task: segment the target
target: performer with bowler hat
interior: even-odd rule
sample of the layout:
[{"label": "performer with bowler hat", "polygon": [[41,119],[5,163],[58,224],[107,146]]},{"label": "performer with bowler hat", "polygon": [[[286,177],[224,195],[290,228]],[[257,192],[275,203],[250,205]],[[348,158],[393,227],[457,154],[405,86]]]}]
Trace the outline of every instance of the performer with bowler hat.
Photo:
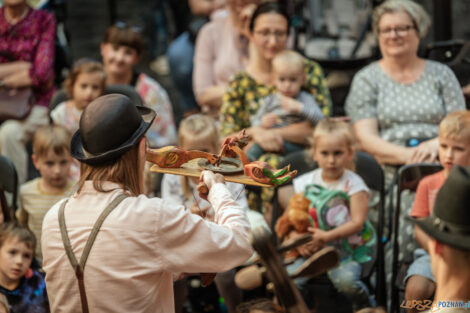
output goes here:
[{"label": "performer with bowler hat", "polygon": [[209,192],[207,198],[215,210],[215,223],[207,222],[183,207],[155,198],[150,199],[142,194],[146,145],[145,134],[157,114],[151,109],[135,106],[127,96],[112,94],[100,97],[90,103],[81,116],[79,130],[72,136],[71,147],[72,156],[81,162],[81,175],[75,195],[59,202],[50,209],[43,221],[42,249],[47,288],[52,312],[156,312],[169,313],[174,312],[173,293],[173,280],[180,273],[205,273],[226,271],[239,265],[251,256],[252,250],[249,240],[249,225],[243,208],[239,206],[225,186],[223,176],[207,171],[202,172],[200,179],[207,185]]}]

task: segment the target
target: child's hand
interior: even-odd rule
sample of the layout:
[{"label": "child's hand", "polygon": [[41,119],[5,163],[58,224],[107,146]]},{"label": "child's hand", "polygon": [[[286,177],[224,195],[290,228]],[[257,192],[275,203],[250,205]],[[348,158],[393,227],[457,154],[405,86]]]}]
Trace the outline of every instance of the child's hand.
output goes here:
[{"label": "child's hand", "polygon": [[309,228],[308,230],[313,233],[313,239],[310,243],[315,251],[319,250],[320,249],[328,242],[327,235],[327,231],[322,230],[318,228]]},{"label": "child's hand", "polygon": [[292,98],[281,95],[281,105],[284,111],[285,110],[287,112],[296,113],[298,114],[302,112],[303,104],[296,100]]},{"label": "child's hand", "polygon": [[280,122],[280,120],[279,116],[273,113],[268,113],[264,115],[261,120],[261,127],[268,129],[273,127],[275,125]]},{"label": "child's hand", "polygon": [[[300,255],[305,258],[309,257],[315,253],[317,249],[314,244],[313,240],[295,248]],[[290,231],[286,238],[286,241],[292,242],[296,240],[298,238],[302,237],[306,234],[304,233],[300,233],[294,230]],[[310,232],[311,228],[309,228]]]}]

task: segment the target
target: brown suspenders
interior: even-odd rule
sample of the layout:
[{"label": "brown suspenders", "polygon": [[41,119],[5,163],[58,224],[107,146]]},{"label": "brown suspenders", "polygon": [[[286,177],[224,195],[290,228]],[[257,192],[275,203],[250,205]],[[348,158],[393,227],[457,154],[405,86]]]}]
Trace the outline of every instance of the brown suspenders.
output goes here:
[{"label": "brown suspenders", "polygon": [[66,204],[68,200],[64,201],[60,207],[58,215],[62,239],[67,256],[75,272],[79,287],[82,310],[83,313],[87,313],[89,312],[87,300],[84,283],[84,270],[87,259],[94,242],[102,224],[106,218],[117,205],[123,200],[129,196],[125,194],[121,194],[114,199],[103,211],[98,218],[93,227],[82,254],[78,263],[76,258],[72,250],[65,223],[64,210]]}]

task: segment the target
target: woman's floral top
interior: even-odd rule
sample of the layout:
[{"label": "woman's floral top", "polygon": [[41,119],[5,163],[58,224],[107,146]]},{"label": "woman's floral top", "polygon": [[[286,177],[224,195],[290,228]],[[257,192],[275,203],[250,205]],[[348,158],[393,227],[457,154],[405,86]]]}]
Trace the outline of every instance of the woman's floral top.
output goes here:
[{"label": "woman's floral top", "polygon": [[[250,119],[259,109],[263,98],[276,91],[275,87],[256,82],[248,73],[244,72],[237,73],[229,84],[223,99],[220,116],[221,126],[221,135],[226,136],[234,133],[251,126]],[[331,112],[331,100],[330,95],[322,69],[319,64],[313,61],[305,59],[305,71],[307,79],[303,87],[303,89],[312,95],[325,116],[329,116]]]},{"label": "woman's floral top", "polygon": [[24,61],[31,62],[30,76],[32,81],[32,86],[36,104],[47,107],[55,91],[54,80],[54,61],[56,29],[56,22],[54,16],[48,12],[29,8],[26,16],[15,25],[11,25],[5,17],[4,7],[0,8],[0,63],[6,63],[14,61]]}]

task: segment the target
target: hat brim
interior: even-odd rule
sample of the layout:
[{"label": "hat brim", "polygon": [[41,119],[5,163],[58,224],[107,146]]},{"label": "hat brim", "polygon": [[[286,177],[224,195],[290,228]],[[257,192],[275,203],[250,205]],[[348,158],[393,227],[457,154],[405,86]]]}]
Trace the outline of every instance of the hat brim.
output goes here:
[{"label": "hat brim", "polygon": [[92,165],[100,164],[118,158],[133,147],[143,136],[151,126],[156,116],[156,112],[148,108],[141,106],[135,106],[141,115],[142,119],[141,123],[132,136],[125,142],[118,147],[100,154],[91,154],[84,149],[80,133],[80,129],[76,131],[71,140],[71,155],[80,162]]},{"label": "hat brim", "polygon": [[431,216],[424,218],[414,218],[410,217],[409,219],[422,229],[426,234],[440,242],[453,247],[460,249],[466,250],[470,250],[470,235],[467,235],[442,231],[436,227],[434,222],[435,220],[433,216]]}]

